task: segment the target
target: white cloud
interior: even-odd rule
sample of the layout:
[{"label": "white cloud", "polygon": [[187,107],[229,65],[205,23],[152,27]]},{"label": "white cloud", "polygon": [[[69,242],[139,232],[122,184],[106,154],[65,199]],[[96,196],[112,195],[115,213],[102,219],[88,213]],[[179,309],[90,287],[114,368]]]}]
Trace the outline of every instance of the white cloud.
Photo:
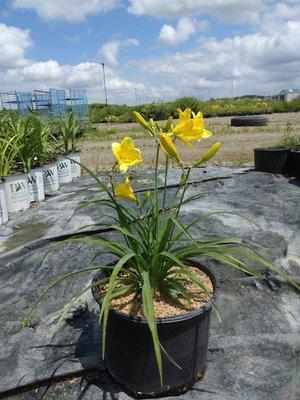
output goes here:
[{"label": "white cloud", "polygon": [[[89,62],[80,63],[74,66],[68,65],[61,65],[56,61],[50,60],[43,62],[31,62],[31,64],[21,68],[10,68],[3,72],[0,72],[1,91],[33,91],[34,89],[61,88],[65,89],[72,88],[86,88],[89,102],[103,102],[104,100],[101,64]],[[106,69],[106,77],[109,102],[134,102],[134,91],[136,87],[140,94],[147,91],[144,84],[137,81],[125,79],[118,74],[117,71],[107,66]]]},{"label": "white cloud", "polygon": [[283,3],[278,3],[274,5],[272,9],[265,13],[261,18],[260,26],[262,30],[271,33],[277,30],[283,24],[289,21],[300,21],[300,5],[299,0],[293,4]]},{"label": "white cloud", "polygon": [[105,13],[119,6],[119,0],[12,0],[12,4],[15,9],[33,9],[38,13],[40,17],[46,20],[64,20],[72,22],[77,22],[85,20],[86,16],[90,14]]},{"label": "white cloud", "polygon": [[196,28],[194,23],[190,19],[186,18],[179,19],[176,29],[170,25],[165,24],[161,29],[159,35],[158,41],[164,45],[175,45],[184,42],[189,39],[190,36],[196,32]]},{"label": "white cloud", "polygon": [[24,30],[11,26],[7,26],[6,24],[0,23],[0,67],[6,68],[11,67],[16,67],[24,65],[28,62],[27,61],[24,56],[26,49],[32,46],[32,43],[29,30]]},{"label": "white cloud", "polygon": [[169,84],[181,89],[181,94],[187,94],[199,96],[205,90],[214,88],[217,95],[222,96],[229,96],[230,81],[234,80],[241,94],[248,93],[270,93],[270,88],[274,89],[274,86],[291,87],[300,85],[300,78],[298,72],[300,68],[300,22],[294,21],[289,21],[284,24],[280,25],[275,32],[260,32],[252,34],[219,40],[215,38],[201,38],[191,52],[179,52],[162,58],[144,61],[139,64],[142,70],[148,74],[156,74],[160,80],[168,79]]},{"label": "white cloud", "polygon": [[263,8],[262,0],[213,0],[186,0],[182,1],[174,0],[130,0],[131,5],[127,8],[129,12],[138,15],[149,15],[160,18],[180,18],[190,16],[194,17],[198,15],[210,13],[215,16],[221,21],[232,24],[244,22],[251,23],[257,22],[259,18],[259,14]]},{"label": "white cloud", "polygon": [[86,31],[78,33],[74,35],[64,37],[65,40],[71,43],[76,44],[80,42],[83,38],[88,37],[92,34],[92,29],[90,28],[86,30]]},{"label": "white cloud", "polygon": [[104,61],[114,66],[118,64],[118,60],[117,59],[119,51],[121,47],[126,47],[135,46],[139,45],[139,41],[137,39],[133,38],[127,38],[129,39],[121,40],[114,40],[104,43],[101,48],[99,52],[99,55],[103,57]]},{"label": "white cloud", "polygon": [[207,20],[202,20],[198,22],[197,21],[197,26],[200,31],[205,31],[209,30],[210,26],[209,21]]},{"label": "white cloud", "polygon": [[119,53],[120,42],[118,41],[113,40],[105,43],[102,45],[100,53],[106,62],[112,65],[117,65],[118,61],[117,60],[118,51]]},{"label": "white cloud", "polygon": [[[261,16],[255,27],[256,32],[221,39],[213,37],[196,37],[191,51],[171,53],[151,59],[131,60],[120,68],[116,68],[120,51],[129,51],[129,47],[139,45],[138,39],[133,38],[112,40],[103,44],[98,54],[106,64],[106,73],[109,103],[135,103],[135,88],[138,88],[138,96],[141,101],[150,100],[165,100],[185,95],[202,96],[207,97],[209,92],[214,97],[229,96],[231,81],[234,80],[235,95],[254,93],[269,94],[280,89],[300,86],[299,72],[300,68],[300,21],[300,4],[290,1],[278,3],[268,2],[268,8]],[[92,62],[85,62],[74,65],[63,65],[55,60],[40,62],[29,60],[26,56],[26,51],[31,45],[30,35],[29,31],[0,24],[0,48],[5,50],[0,53],[0,66],[8,69],[0,72],[1,91],[10,90],[30,91],[35,88],[40,89],[51,87],[72,88],[87,88],[89,101],[103,101],[103,88],[101,64]],[[187,11],[182,8],[183,0],[174,2],[153,0],[148,2],[140,0],[139,4],[144,13],[146,5],[156,7],[160,3],[163,15],[166,10],[165,3],[178,8],[169,7],[171,14],[180,16],[178,24],[171,24],[161,30],[159,37],[160,42],[169,45],[178,43],[194,33],[194,29],[199,32],[208,28],[208,23],[201,23],[197,15],[205,1],[185,0]],[[218,0],[211,4],[210,9],[218,7],[218,13],[222,4],[227,6],[224,18],[229,15],[229,2]],[[191,6],[198,10],[191,22],[187,16],[191,10]],[[238,4],[238,0],[232,0],[231,4]],[[246,10],[251,9],[243,2]],[[183,25],[182,20],[190,21]],[[255,0],[251,5],[260,3]],[[183,10],[181,16],[178,9]]]}]

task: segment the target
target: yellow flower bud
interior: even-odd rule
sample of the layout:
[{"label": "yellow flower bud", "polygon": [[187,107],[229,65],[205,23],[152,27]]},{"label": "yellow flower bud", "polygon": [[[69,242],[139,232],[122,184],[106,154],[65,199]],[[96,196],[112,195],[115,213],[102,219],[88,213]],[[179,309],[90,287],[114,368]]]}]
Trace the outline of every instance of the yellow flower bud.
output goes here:
[{"label": "yellow flower bud", "polygon": [[172,116],[170,116],[167,121],[163,129],[163,132],[168,133],[171,128],[172,128],[173,120]]},{"label": "yellow flower bud", "polygon": [[147,191],[144,196],[145,201],[149,201],[151,197],[151,192],[149,191]]},{"label": "yellow flower bud", "polygon": [[198,166],[207,161],[215,155],[221,146],[221,142],[215,142],[197,161],[193,164],[193,168]]},{"label": "yellow flower bud", "polygon": [[143,117],[139,112],[135,111],[133,113],[136,120],[143,128],[151,132],[152,132],[152,129],[150,125]]},{"label": "yellow flower bud", "polygon": [[160,138],[160,144],[163,149],[168,156],[180,163],[180,159],[175,145],[174,143],[168,134],[164,133],[161,133]]}]

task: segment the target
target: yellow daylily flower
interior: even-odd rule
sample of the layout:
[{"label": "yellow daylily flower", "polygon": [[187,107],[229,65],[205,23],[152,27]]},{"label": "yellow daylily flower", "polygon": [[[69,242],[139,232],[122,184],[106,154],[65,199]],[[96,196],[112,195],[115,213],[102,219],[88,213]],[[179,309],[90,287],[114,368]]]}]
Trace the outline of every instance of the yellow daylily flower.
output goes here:
[{"label": "yellow daylily flower", "polygon": [[192,109],[188,108],[183,111],[181,109],[177,109],[179,116],[179,124],[180,122],[189,121],[191,118],[191,110]]},{"label": "yellow daylily flower", "polygon": [[197,160],[193,165],[193,167],[197,167],[203,163],[207,161],[215,155],[220,148],[221,146],[221,142],[216,142]]},{"label": "yellow daylily flower", "polygon": [[[184,111],[178,110],[179,116],[179,122],[172,131],[172,135],[173,135],[186,144],[192,141],[200,141],[203,137],[207,137],[211,136],[207,130],[204,130],[204,124],[202,112],[198,112],[195,116],[195,113],[191,111],[190,107]],[[192,113],[193,118],[190,117]]]},{"label": "yellow daylily flower", "polygon": [[116,160],[119,166],[120,172],[123,173],[127,172],[128,168],[131,166],[137,165],[143,161],[142,159],[140,150],[134,147],[134,141],[129,137],[124,137],[121,143],[116,142],[112,143],[112,150]]},{"label": "yellow daylily flower", "polygon": [[193,126],[193,121],[191,120],[187,120],[189,121],[180,122],[174,127],[172,131],[172,135],[173,135],[179,139],[182,140],[184,139],[180,139],[184,137],[192,130]]},{"label": "yellow daylily flower", "polygon": [[197,135],[197,133],[200,135],[202,135],[196,140],[200,141],[204,138],[208,138],[212,136],[212,133],[208,130],[205,127],[203,115],[201,112],[196,113],[198,114],[193,113],[193,121],[194,125],[193,126],[193,130],[195,130]]},{"label": "yellow daylily flower", "polygon": [[212,136],[213,135],[212,132],[204,128],[202,134],[202,138],[208,138]]},{"label": "yellow daylily flower", "polygon": [[164,133],[161,133],[160,138],[160,144],[163,149],[168,156],[174,159],[179,163],[180,163],[180,159],[175,145],[174,143],[168,134]]},{"label": "yellow daylily flower", "polygon": [[135,201],[137,200],[132,188],[128,176],[121,184],[117,184],[115,188],[115,192],[118,197],[133,201]]}]

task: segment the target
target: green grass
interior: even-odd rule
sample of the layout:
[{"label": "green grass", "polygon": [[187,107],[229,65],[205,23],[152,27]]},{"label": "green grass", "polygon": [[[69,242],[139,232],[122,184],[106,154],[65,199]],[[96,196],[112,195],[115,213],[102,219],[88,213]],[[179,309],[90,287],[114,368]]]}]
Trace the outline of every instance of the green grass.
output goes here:
[{"label": "green grass", "polygon": [[[274,123],[267,126],[249,127],[233,127],[228,123],[224,122],[224,120],[208,120],[207,124],[207,128],[212,131],[216,135],[224,135],[247,134],[251,135],[254,131],[263,133],[264,134],[271,134],[275,132],[281,133],[283,137],[291,135],[296,137],[290,140],[294,143],[294,147],[299,144],[299,139],[295,132],[295,126],[293,122],[289,121],[288,120],[284,126],[281,122]],[[89,140],[98,142],[106,139],[113,140],[117,140],[121,137],[128,135],[134,140],[143,138],[148,139],[148,134],[143,131],[140,126],[124,125],[114,125],[113,128],[108,125],[99,127],[90,125],[85,128],[81,141]]]},{"label": "green grass", "polygon": [[289,121],[288,121],[284,130],[284,132],[281,139],[277,142],[269,146],[271,148],[293,148],[299,146],[300,146],[300,134],[295,132],[293,124]]},{"label": "green grass", "polygon": [[116,128],[105,130],[107,129],[98,129],[94,127],[90,126],[88,126],[84,129],[84,133],[81,139],[82,140],[98,141],[102,139],[105,139],[112,136],[112,135],[116,135],[118,131]]}]

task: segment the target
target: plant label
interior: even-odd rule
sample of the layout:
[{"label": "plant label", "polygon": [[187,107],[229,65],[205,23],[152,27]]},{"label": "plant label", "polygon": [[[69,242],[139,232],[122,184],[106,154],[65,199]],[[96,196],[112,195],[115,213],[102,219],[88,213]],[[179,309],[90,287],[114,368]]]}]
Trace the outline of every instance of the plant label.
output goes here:
[{"label": "plant label", "polygon": [[28,188],[30,200],[30,202],[38,202],[43,201],[45,197],[44,192],[44,186],[43,173],[40,171],[32,170],[28,175],[27,182],[28,180]]},{"label": "plant label", "polygon": [[30,202],[29,198],[28,185],[26,177],[22,178],[18,176],[11,176],[5,183],[5,191],[7,207],[9,212],[17,212],[29,208]]},{"label": "plant label", "polygon": [[55,165],[48,165],[43,168],[43,174],[44,190],[45,194],[48,194],[53,192],[59,189],[58,172],[57,166]]},{"label": "plant label", "polygon": [[57,164],[58,171],[58,175],[59,183],[61,184],[68,183],[72,181],[72,174],[71,167],[71,163],[69,159],[62,159],[64,160],[60,160]]}]

